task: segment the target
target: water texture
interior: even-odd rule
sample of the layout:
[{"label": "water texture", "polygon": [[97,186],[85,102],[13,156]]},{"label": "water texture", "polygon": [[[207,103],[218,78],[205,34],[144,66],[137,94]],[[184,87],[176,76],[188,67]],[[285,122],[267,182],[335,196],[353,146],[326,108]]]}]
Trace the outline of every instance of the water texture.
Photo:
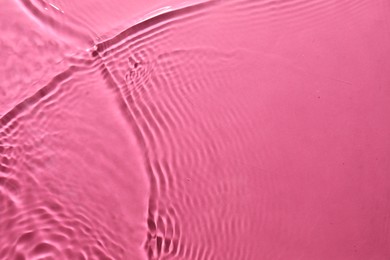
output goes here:
[{"label": "water texture", "polygon": [[215,259],[288,260],[337,259],[390,260],[390,2],[385,0],[311,1],[295,0],[219,0],[197,1],[167,0],[148,3],[140,1],[90,1],[0,0],[0,186],[0,259],[130,259]]}]

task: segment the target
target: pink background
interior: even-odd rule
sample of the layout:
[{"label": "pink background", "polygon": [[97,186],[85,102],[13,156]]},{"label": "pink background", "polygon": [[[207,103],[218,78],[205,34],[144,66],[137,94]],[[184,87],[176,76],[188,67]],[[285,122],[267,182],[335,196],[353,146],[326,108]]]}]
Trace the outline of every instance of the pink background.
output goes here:
[{"label": "pink background", "polygon": [[178,0],[150,1],[89,1],[0,0],[0,249],[0,259],[295,259],[390,260],[390,2],[385,0],[302,1],[240,0],[195,2]]}]

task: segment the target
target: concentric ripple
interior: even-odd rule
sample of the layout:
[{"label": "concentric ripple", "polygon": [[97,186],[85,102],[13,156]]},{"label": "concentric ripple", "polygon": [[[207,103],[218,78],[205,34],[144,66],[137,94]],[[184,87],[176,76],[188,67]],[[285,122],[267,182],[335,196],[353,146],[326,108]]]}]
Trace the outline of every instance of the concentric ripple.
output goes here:
[{"label": "concentric ripple", "polygon": [[0,56],[3,60],[0,78],[0,259],[222,259],[389,259],[389,213],[390,95],[390,77],[386,70],[390,65],[389,4],[385,1],[305,1],[301,0],[163,1],[157,4],[115,0],[109,5],[100,1],[53,1],[18,0],[0,4],[0,29]]}]

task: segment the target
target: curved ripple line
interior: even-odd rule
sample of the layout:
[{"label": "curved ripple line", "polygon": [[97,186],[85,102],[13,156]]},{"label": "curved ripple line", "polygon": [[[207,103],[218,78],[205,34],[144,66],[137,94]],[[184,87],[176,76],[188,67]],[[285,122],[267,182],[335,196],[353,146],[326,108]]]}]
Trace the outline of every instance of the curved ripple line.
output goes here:
[{"label": "curved ripple line", "polygon": [[198,3],[180,8],[181,9],[172,10],[165,12],[144,20],[134,25],[120,33],[112,38],[96,44],[98,52],[102,52],[114,45],[119,43],[130,36],[149,28],[162,23],[166,23],[168,21],[187,15],[192,15],[193,13],[212,6],[219,2],[218,0],[212,0],[204,2]]}]

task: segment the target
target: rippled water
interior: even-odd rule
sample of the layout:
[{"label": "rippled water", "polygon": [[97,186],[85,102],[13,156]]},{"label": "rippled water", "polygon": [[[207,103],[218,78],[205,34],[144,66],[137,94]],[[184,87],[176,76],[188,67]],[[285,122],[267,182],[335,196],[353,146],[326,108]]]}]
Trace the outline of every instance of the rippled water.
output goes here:
[{"label": "rippled water", "polygon": [[312,1],[294,0],[263,0],[197,1],[167,0],[149,3],[126,1],[0,0],[0,181],[0,259],[260,259],[377,259],[390,260],[390,2],[385,0]]}]

